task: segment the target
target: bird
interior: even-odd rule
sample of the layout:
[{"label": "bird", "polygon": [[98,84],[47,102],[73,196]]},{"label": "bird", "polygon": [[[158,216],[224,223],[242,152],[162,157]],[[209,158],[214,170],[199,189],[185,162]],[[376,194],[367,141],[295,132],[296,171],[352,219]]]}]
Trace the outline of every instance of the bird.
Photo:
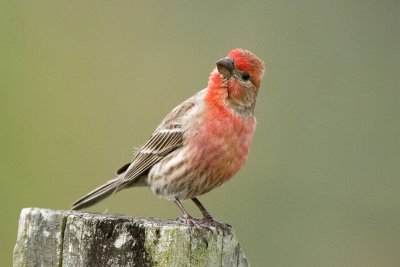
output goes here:
[{"label": "bird", "polygon": [[[72,204],[72,210],[78,210],[91,206],[109,196],[123,189],[139,186],[148,186],[153,193],[174,202],[183,214],[179,220],[191,226],[210,226],[223,227],[227,225],[216,221],[199,200],[198,196],[205,194],[229,180],[241,169],[247,158],[256,126],[255,111],[256,99],[264,73],[265,63],[253,53],[245,49],[235,48],[228,52],[226,56],[216,62],[216,65],[210,74],[207,87],[194,95],[174,108],[161,122],[149,138],[137,152],[131,161],[118,169],[114,178],[82,197]],[[191,199],[203,215],[203,219],[197,219],[190,215],[183,205],[181,201]]]}]

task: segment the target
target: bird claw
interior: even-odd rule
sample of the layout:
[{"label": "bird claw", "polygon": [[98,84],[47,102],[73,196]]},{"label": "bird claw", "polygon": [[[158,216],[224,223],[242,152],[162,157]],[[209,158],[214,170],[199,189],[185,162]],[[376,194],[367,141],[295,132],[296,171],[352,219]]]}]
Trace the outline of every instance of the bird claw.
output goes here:
[{"label": "bird claw", "polygon": [[202,219],[203,224],[209,226],[214,227],[218,229],[218,228],[226,231],[230,231],[232,228],[232,226],[231,225],[226,223],[222,223],[216,220],[212,217],[211,216],[207,216]]},{"label": "bird claw", "polygon": [[203,228],[207,229],[212,230],[212,228],[221,229],[225,231],[229,231],[232,229],[231,225],[230,225],[226,223],[222,223],[214,219],[210,216],[209,217],[205,217],[202,219],[197,219],[190,216],[182,216],[176,219],[178,220],[178,221],[187,225],[190,227],[195,227],[199,229]]},{"label": "bird claw", "polygon": [[177,218],[177,222],[178,221],[187,225],[190,227],[202,228],[203,227],[202,222],[201,220],[193,218],[194,217],[188,216],[183,215],[183,216]]}]

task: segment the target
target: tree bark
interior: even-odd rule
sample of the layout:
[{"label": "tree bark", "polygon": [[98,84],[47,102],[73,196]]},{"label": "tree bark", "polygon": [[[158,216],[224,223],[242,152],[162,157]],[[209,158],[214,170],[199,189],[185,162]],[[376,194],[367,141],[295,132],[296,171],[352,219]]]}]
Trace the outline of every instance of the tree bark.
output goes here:
[{"label": "tree bark", "polygon": [[151,218],[134,218],[122,216],[42,209],[38,208],[24,208],[21,213],[17,240],[14,252],[14,266],[248,266],[248,262],[242,251],[233,231],[225,231],[213,228],[209,229],[190,227],[176,221]]}]

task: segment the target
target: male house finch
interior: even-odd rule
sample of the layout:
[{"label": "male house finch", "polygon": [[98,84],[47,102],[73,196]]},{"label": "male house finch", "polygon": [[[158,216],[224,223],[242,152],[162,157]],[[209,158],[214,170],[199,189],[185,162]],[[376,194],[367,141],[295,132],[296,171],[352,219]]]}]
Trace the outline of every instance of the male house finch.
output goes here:
[{"label": "male house finch", "polygon": [[[148,140],[135,156],[131,162],[121,167],[117,172],[117,177],[89,193],[74,203],[72,209],[80,209],[94,204],[113,193],[125,188],[137,186],[148,186],[156,194],[167,198],[175,202],[183,214],[182,218],[188,225],[206,225],[221,226],[220,222],[216,222],[196,197],[206,193],[230,179],[244,164],[248,154],[256,124],[254,113],[257,95],[264,70],[264,62],[248,50],[234,49],[226,57],[217,61],[216,66],[210,75],[207,88],[202,90],[176,107],[167,115]],[[196,219],[189,215],[180,201],[190,198],[195,203],[205,217],[201,220]]]}]

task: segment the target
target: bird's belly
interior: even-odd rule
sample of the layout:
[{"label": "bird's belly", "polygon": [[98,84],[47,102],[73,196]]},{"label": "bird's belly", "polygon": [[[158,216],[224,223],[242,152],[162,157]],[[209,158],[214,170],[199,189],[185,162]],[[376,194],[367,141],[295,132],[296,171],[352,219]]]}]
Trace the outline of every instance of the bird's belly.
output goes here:
[{"label": "bird's belly", "polygon": [[185,199],[194,197],[208,192],[231,178],[241,167],[245,163],[249,150],[255,126],[255,120],[248,123],[236,124],[230,124],[223,129],[217,126],[198,128],[195,131],[189,132],[188,141],[184,146],[171,153],[158,163],[150,170],[148,178],[148,184],[154,193],[170,199]]}]

